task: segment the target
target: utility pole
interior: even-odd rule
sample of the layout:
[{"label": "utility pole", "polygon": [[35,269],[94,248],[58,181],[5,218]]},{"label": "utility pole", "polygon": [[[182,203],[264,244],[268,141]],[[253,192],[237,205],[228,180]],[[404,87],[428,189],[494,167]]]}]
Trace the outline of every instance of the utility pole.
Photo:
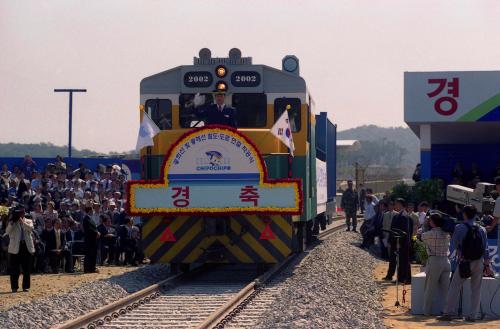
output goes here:
[{"label": "utility pole", "polygon": [[68,157],[71,158],[72,138],[72,104],[73,92],[87,92],[87,90],[85,89],[54,89],[54,92],[68,92],[69,94],[69,132],[68,153]]}]

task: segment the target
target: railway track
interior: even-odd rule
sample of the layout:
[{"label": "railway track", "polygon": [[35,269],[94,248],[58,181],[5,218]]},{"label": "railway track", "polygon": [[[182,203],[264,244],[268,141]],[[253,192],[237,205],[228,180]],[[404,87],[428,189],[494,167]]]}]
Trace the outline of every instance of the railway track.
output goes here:
[{"label": "railway track", "polygon": [[[203,266],[187,274],[178,274],[106,306],[58,326],[57,329],[92,328],[248,328],[253,326],[263,312],[268,309],[274,298],[279,292],[279,279],[276,279],[276,274],[284,269],[295,259],[297,255],[292,255],[284,261],[278,264],[262,275],[258,277],[255,270],[251,271],[242,267],[221,266],[209,269]],[[319,238],[322,239],[335,232],[344,229],[346,225],[337,225],[320,233]]]},{"label": "railway track", "polygon": [[[286,262],[279,264],[264,276],[259,278],[251,291],[245,294],[235,298],[234,302],[230,305],[228,304],[220,309],[198,327],[203,329],[214,328],[226,328],[230,329],[253,328],[264,312],[268,310],[280,292],[282,279],[274,274],[278,272],[284,271],[288,265],[295,266],[301,261],[294,258],[299,255],[294,255]],[[336,232],[345,229],[345,224],[328,228],[318,234],[318,239],[321,240]],[[314,243],[309,250],[314,247]],[[307,255],[303,254],[305,259]]]}]

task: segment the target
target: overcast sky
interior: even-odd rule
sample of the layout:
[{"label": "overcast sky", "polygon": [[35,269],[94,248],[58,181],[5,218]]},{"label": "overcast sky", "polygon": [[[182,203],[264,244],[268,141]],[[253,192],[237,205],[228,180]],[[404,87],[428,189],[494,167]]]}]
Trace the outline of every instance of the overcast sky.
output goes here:
[{"label": "overcast sky", "polygon": [[138,126],[139,81],[144,77],[182,64],[191,64],[201,47],[210,47],[213,56],[225,57],[231,47],[240,47],[244,56],[252,56],[255,64],[264,64],[280,68],[283,55],[293,54],[300,58],[301,74],[306,80],[319,110],[328,112],[341,130],[365,124],[403,126],[403,72],[433,70],[498,70],[500,66],[500,1],[414,0],[279,1],[275,0],[231,1],[140,1],[70,0],[46,1],[0,0],[0,111],[1,115],[0,142],[49,142],[59,145],[67,145],[68,123],[68,95],[53,93],[54,88],[88,88],[88,93],[74,96],[73,146],[100,151],[123,151],[135,148]]}]

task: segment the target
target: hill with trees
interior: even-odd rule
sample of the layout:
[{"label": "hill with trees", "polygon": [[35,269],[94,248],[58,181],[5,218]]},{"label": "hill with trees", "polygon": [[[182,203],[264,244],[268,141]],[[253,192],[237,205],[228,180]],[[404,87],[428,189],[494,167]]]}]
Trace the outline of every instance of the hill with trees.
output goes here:
[{"label": "hill with trees", "polygon": [[[14,143],[0,143],[0,157],[22,157],[28,154],[34,157],[54,157],[58,155],[65,157],[67,154],[67,146],[58,146],[51,143],[28,144]],[[100,153],[87,149],[79,150],[75,148],[72,148],[72,157],[84,157],[107,156],[125,155],[132,156],[136,154],[135,150],[127,152],[118,152]]]},{"label": "hill with trees", "polygon": [[[384,128],[373,125],[362,126],[338,132],[338,139],[355,139],[360,141],[362,146],[359,151],[338,152],[338,171],[341,177],[342,172],[351,172],[356,162],[365,167],[370,167],[386,168],[386,171],[397,176],[403,172],[404,176],[410,177],[416,164],[419,162],[419,140],[409,128],[399,127]],[[51,143],[28,144],[12,143],[0,143],[0,157],[21,157],[26,154],[30,154],[34,157],[54,157],[61,154],[64,157],[67,153],[67,146],[58,146]],[[103,154],[87,149],[80,150],[73,148],[72,155],[76,157],[115,156],[124,154],[128,157],[137,157],[135,150],[120,153],[114,152]]]},{"label": "hill with trees", "polygon": [[387,174],[385,178],[402,178],[398,176],[410,177],[417,163],[419,163],[419,140],[415,134],[408,128],[402,127],[395,127],[385,128],[371,125],[362,126],[338,132],[338,139],[352,139],[359,140],[361,144],[361,149],[356,151],[340,151],[338,154],[338,169],[340,176],[352,172],[352,168],[356,162],[365,167],[380,168],[386,168]]}]

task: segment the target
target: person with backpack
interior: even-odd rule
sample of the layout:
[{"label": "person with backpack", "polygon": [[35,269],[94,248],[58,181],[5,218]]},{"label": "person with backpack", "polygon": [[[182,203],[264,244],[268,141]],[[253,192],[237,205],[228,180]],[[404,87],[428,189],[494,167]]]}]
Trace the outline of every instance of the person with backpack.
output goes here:
[{"label": "person with backpack", "polygon": [[474,322],[479,311],[481,296],[481,287],[484,267],[489,265],[490,261],[489,257],[486,230],[475,222],[477,211],[474,205],[468,205],[463,208],[463,215],[464,219],[463,223],[456,226],[452,237],[452,241],[456,249],[458,260],[458,266],[456,271],[454,272],[448,293],[444,313],[438,320],[449,321],[457,318],[457,311],[460,293],[467,278],[471,277],[471,306],[470,311],[465,320],[469,322]]}]

